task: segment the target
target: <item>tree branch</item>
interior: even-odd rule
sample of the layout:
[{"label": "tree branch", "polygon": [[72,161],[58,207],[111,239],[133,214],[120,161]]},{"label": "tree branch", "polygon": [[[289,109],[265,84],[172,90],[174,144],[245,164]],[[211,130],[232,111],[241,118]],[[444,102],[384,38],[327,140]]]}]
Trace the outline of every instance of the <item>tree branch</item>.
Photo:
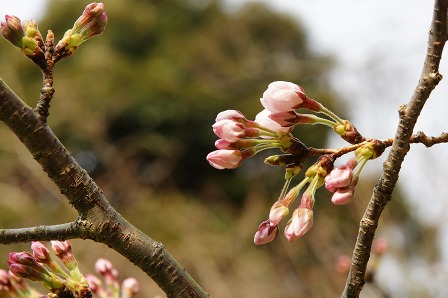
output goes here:
[{"label": "tree branch", "polygon": [[421,76],[416,88],[408,104],[400,107],[399,111],[400,119],[391,150],[387,159],[384,164],[382,176],[374,188],[372,196],[361,221],[358,235],[352,258],[352,262],[350,270],[342,297],[358,297],[365,283],[364,279],[373,239],[378,223],[381,214],[385,206],[390,200],[398,178],[402,163],[410,147],[410,140],[415,124],[420,113],[431,92],[443,77],[438,72],[442,52],[446,41],[447,33],[447,4],[448,0],[435,0],[434,12],[429,34],[427,51]]},{"label": "tree branch", "polygon": [[[121,254],[149,275],[169,297],[208,297],[208,295],[173,257],[169,253],[160,242],[155,241],[124,219],[108,202],[102,191],[88,174],[75,160],[54,134],[45,122],[40,120],[40,115],[20,100],[6,84],[0,78],[0,118],[18,137],[28,149],[34,158],[66,197],[71,205],[77,210],[80,217],[75,223],[66,224],[68,229],[73,228],[73,234],[62,229],[64,225],[44,228],[33,228],[47,231],[57,238],[70,238],[78,233],[81,238],[90,239],[107,245]],[[4,229],[0,235],[0,243],[6,244],[11,242],[11,234],[19,230],[12,230],[7,233]],[[20,235],[23,241],[36,240],[47,240],[44,232],[42,238],[32,237],[28,234],[31,228]],[[56,234],[57,229],[63,230],[61,234]]]},{"label": "tree branch", "polygon": [[72,222],[63,224],[48,226],[40,226],[23,228],[11,229],[0,229],[0,238],[1,243],[7,245],[7,244],[29,242],[35,240],[43,241],[47,241],[61,239],[73,239],[78,238],[87,239],[87,232],[80,223],[76,221]]}]

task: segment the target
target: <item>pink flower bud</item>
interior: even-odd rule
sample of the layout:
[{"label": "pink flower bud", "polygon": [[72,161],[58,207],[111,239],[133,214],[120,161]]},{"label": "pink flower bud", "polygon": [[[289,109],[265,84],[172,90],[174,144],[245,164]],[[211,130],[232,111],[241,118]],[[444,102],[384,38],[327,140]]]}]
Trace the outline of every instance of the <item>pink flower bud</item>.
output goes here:
[{"label": "pink flower bud", "polygon": [[101,34],[104,30],[107,23],[107,18],[106,14],[104,10],[104,3],[92,3],[87,5],[83,13],[76,21],[72,29],[72,33],[80,33],[85,36],[85,40],[95,35]]},{"label": "pink flower bud", "polygon": [[243,114],[239,111],[235,110],[227,110],[220,112],[217,116],[214,122],[217,122],[221,120],[230,120],[238,122],[241,122],[237,120],[242,120],[247,121],[247,120]]},{"label": "pink flower bud", "polygon": [[344,166],[342,166],[332,170],[325,178],[325,186],[329,191],[334,192],[339,188],[348,187],[352,183],[353,175],[353,169],[348,168]]},{"label": "pink flower bud", "polygon": [[11,282],[10,277],[7,271],[2,269],[0,269],[0,293],[1,295],[2,291],[6,292],[8,291],[12,291],[13,287],[12,283]]},{"label": "pink flower bud", "polygon": [[15,275],[19,277],[26,278],[35,281],[49,282],[52,279],[50,274],[44,266],[36,262],[36,261],[30,253],[26,252],[11,252],[8,259],[7,263],[11,272]]},{"label": "pink flower bud", "polygon": [[269,129],[276,132],[289,132],[293,129],[290,127],[283,127],[278,123],[270,118],[272,112],[266,109],[264,109],[256,115],[255,120],[255,122],[259,124],[261,126]]},{"label": "pink flower bud", "polygon": [[216,135],[221,138],[229,142],[234,142],[244,137],[245,137],[245,128],[243,124],[230,120],[223,119],[225,120],[220,120],[214,124],[213,125],[213,130]]},{"label": "pink flower bud", "polygon": [[287,240],[291,242],[302,237],[304,234],[310,230],[313,224],[313,211],[309,209],[305,208],[299,208],[294,211],[292,217],[288,222],[285,228],[285,236]]},{"label": "pink flower bud", "polygon": [[97,260],[95,264],[95,269],[97,273],[103,276],[106,274],[110,274],[108,273],[111,272],[113,268],[112,264],[109,260],[102,258],[101,258]]},{"label": "pink flower bud", "polygon": [[242,164],[243,157],[240,151],[238,150],[229,150],[223,149],[221,150],[217,150],[212,152],[208,154],[206,158],[210,164],[212,166],[218,169],[233,169],[238,167]]},{"label": "pink flower bud", "polygon": [[101,293],[105,290],[102,289],[102,283],[99,278],[94,275],[90,274],[86,274],[86,276],[85,276],[89,285],[89,287],[93,293],[99,295],[101,298],[100,291]]},{"label": "pink flower bud", "polygon": [[281,81],[277,81],[269,84],[268,89],[264,92],[263,96],[260,100],[264,108],[274,113],[279,112],[285,112],[292,111],[299,108],[305,99],[307,98],[304,92],[303,88],[295,84],[289,82]]},{"label": "pink flower bud", "polygon": [[52,247],[53,250],[56,256],[61,260],[65,267],[71,271],[76,270],[77,272],[78,268],[78,265],[75,256],[73,255],[71,246],[69,242],[70,241],[51,241]]},{"label": "pink flower bud", "polygon": [[131,277],[126,279],[122,282],[122,287],[121,298],[130,298],[134,296],[139,290],[139,285],[136,279]]},{"label": "pink flower bud", "polygon": [[279,231],[278,226],[274,225],[276,226],[271,225],[270,221],[268,220],[262,222],[259,226],[257,231],[254,237],[254,243],[257,245],[265,244],[270,242],[274,240],[277,236]]},{"label": "pink flower bud", "polygon": [[46,247],[46,246],[42,244],[43,243],[37,241],[33,241],[31,247],[33,254],[34,259],[39,262],[45,264],[51,261],[51,256],[49,251]]},{"label": "pink flower bud", "polygon": [[380,256],[384,254],[387,251],[388,247],[388,241],[384,238],[378,238],[373,241],[373,246],[372,250],[376,255]]},{"label": "pink flower bud", "polygon": [[271,206],[269,217],[270,224],[274,226],[278,225],[278,224],[282,218],[284,218],[289,212],[289,208],[283,204],[282,203],[281,201],[276,201],[272,207]]},{"label": "pink flower bud", "polygon": [[78,46],[93,36],[101,34],[104,31],[108,21],[107,15],[104,10],[104,3],[92,3],[87,5],[83,13],[76,21],[72,29],[67,30],[63,37],[54,48],[54,52],[58,54],[58,59],[64,58],[70,56],[75,52]]},{"label": "pink flower bud", "polygon": [[5,22],[0,22],[0,33],[2,37],[9,41],[12,44],[17,47],[22,48],[22,39],[25,35],[25,32],[22,26],[21,21],[18,17],[9,15],[5,15]]},{"label": "pink flower bud", "polygon": [[340,255],[338,258],[336,265],[336,269],[339,273],[343,274],[347,274],[349,271],[351,264],[351,259],[349,256],[345,255]]},{"label": "pink flower bud", "polygon": [[268,115],[270,119],[279,124],[280,126],[285,127],[290,127],[294,125],[298,122],[299,117],[298,116],[299,114],[293,111],[290,111],[286,112],[280,112],[276,113],[272,112]]},{"label": "pink flower bud", "polygon": [[352,187],[347,187],[343,188],[338,188],[334,193],[331,199],[332,203],[336,205],[344,205],[349,203],[353,201],[354,195],[354,188]]},{"label": "pink flower bud", "polygon": [[231,147],[233,143],[231,142],[229,142],[223,139],[217,139],[219,140],[215,141],[215,147],[218,149],[232,149]]}]

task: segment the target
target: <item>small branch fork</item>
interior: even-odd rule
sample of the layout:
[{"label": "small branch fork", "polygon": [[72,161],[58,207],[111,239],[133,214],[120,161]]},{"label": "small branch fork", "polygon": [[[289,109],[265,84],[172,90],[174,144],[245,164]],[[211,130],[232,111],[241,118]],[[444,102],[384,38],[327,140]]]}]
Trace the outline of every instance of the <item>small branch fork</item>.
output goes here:
[{"label": "small branch fork", "polygon": [[50,29],[47,34],[46,41],[43,49],[45,54],[44,58],[46,62],[39,65],[41,69],[43,76],[43,86],[41,90],[39,99],[35,109],[34,110],[36,113],[38,118],[44,123],[46,123],[49,113],[50,103],[53,97],[55,91],[53,87],[53,69],[55,62],[53,53],[54,47],[54,35]]},{"label": "small branch fork", "polygon": [[412,136],[415,124],[425,103],[434,89],[442,78],[438,71],[442,53],[447,37],[447,18],[448,0],[435,0],[433,18],[430,28],[427,52],[421,76],[416,88],[408,104],[400,106],[399,111],[400,120],[388,158],[384,163],[382,176],[377,183],[373,191],[372,196],[361,221],[357,239],[353,253],[351,266],[344,290],[341,297],[348,298],[358,297],[365,283],[365,274],[376,229],[382,212],[387,203],[391,200],[393,190],[397,182],[400,169],[406,155],[410,148],[412,140],[421,142],[427,146],[435,145],[436,139],[447,139],[446,132],[435,138],[430,138],[421,133]]},{"label": "small branch fork", "polygon": [[168,297],[205,297],[209,296],[174,258],[169,253],[160,242],[154,240],[127,221],[111,206],[102,191],[84,169],[80,166],[41,118],[42,114],[37,113],[18,98],[6,84],[0,78],[0,120],[6,124],[18,137],[54,183],[77,211],[80,216],[74,222],[51,226],[41,226],[19,229],[0,229],[0,244],[7,244],[37,240],[61,240],[77,238],[88,239],[105,244],[121,254],[141,269],[158,284]]}]

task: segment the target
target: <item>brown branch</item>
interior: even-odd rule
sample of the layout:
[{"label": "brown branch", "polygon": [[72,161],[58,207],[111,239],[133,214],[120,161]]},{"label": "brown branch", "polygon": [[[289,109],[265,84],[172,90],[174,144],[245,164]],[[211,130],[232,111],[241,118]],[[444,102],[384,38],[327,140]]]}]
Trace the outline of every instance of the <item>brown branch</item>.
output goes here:
[{"label": "brown branch", "polygon": [[384,164],[382,176],[374,188],[372,196],[361,221],[358,235],[352,258],[352,262],[350,270],[342,297],[358,297],[365,283],[365,274],[367,265],[370,255],[370,250],[380,216],[385,206],[391,198],[393,190],[397,182],[402,163],[410,147],[410,141],[414,126],[421,111],[431,92],[436,86],[442,78],[438,71],[441,57],[447,34],[447,4],[448,0],[435,0],[433,19],[430,28],[427,52],[421,76],[417,86],[408,104],[400,107],[399,111],[400,119],[393,144],[388,157]]},{"label": "brown branch", "polygon": [[44,241],[48,241],[62,239],[75,239],[77,238],[86,239],[88,235],[87,230],[83,228],[82,220],[63,224],[48,226],[40,226],[23,228],[11,229],[0,229],[0,238],[1,243],[6,245],[8,244],[29,242],[35,240]]},{"label": "brown branch", "polygon": [[[169,297],[208,297],[208,295],[173,257],[169,253],[160,242],[155,241],[124,219],[109,203],[101,190],[87,173],[75,160],[50,129],[45,122],[41,121],[35,112],[15,95],[9,87],[0,78],[0,119],[14,132],[27,148],[35,159],[68,200],[71,205],[78,211],[79,218],[75,225],[80,237],[104,243],[121,254],[149,275]],[[9,234],[3,231],[0,235],[0,243],[10,243]],[[45,235],[39,237],[23,237],[23,241],[36,240],[48,240]],[[73,236],[66,233],[61,233],[58,238],[69,238]]]}]

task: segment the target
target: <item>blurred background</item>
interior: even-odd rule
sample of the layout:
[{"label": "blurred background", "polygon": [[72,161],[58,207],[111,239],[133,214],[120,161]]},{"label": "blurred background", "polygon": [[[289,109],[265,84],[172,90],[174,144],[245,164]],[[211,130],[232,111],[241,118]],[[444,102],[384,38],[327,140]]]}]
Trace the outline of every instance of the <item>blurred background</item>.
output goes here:
[{"label": "blurred background", "polygon": [[[346,276],[337,265],[341,255],[351,255],[361,218],[386,155],[367,164],[356,190],[356,201],[348,206],[332,206],[329,192],[320,188],[315,207],[315,224],[305,237],[289,244],[282,235],[268,245],[254,246],[253,236],[258,226],[267,216],[283,185],[283,169],[263,165],[263,159],[276,151],[267,152],[249,160],[236,170],[220,171],[210,167],[204,156],[214,149],[215,136],[211,128],[217,113],[227,109],[238,109],[251,119],[262,109],[259,99],[269,83],[280,79],[301,84],[309,95],[353,122],[365,136],[379,138],[393,137],[396,128],[398,104],[407,102],[418,79],[426,47],[427,32],[432,13],[432,3],[410,4],[404,1],[344,1],[334,4],[330,1],[245,1],[167,0],[114,2],[105,0],[109,22],[105,33],[82,44],[73,57],[59,62],[54,71],[56,92],[50,112],[49,125],[77,160],[91,175],[117,210],[141,230],[162,243],[212,297],[338,297],[344,288]],[[446,161],[447,151],[442,144],[428,150],[417,144],[406,159],[399,185],[381,220],[376,237],[388,242],[388,250],[380,258],[372,257],[376,273],[361,297],[442,297],[448,295],[448,274],[447,229],[442,225],[446,212],[446,189],[441,159]],[[67,222],[76,218],[76,213],[15,136],[5,126],[0,125],[0,228],[10,228]],[[88,1],[41,1],[35,8],[25,1],[19,1],[10,7],[0,5],[0,15],[15,14],[23,20],[35,18],[43,35],[50,28],[59,40],[82,12]],[[31,107],[37,103],[42,78],[39,70],[3,39],[0,43],[0,76]],[[85,240],[70,240],[84,273],[94,272],[94,261],[103,256],[112,261],[123,278],[134,276],[141,283],[140,297],[165,296],[156,284],[136,267],[104,245]],[[447,95],[443,80],[416,127],[436,136],[444,129],[441,102]],[[325,127],[299,127],[294,134],[310,147],[339,147],[345,145]],[[30,250],[28,244],[0,246],[0,267],[5,268],[8,251]],[[21,3],[26,6],[22,15],[9,9],[19,8]]]}]

